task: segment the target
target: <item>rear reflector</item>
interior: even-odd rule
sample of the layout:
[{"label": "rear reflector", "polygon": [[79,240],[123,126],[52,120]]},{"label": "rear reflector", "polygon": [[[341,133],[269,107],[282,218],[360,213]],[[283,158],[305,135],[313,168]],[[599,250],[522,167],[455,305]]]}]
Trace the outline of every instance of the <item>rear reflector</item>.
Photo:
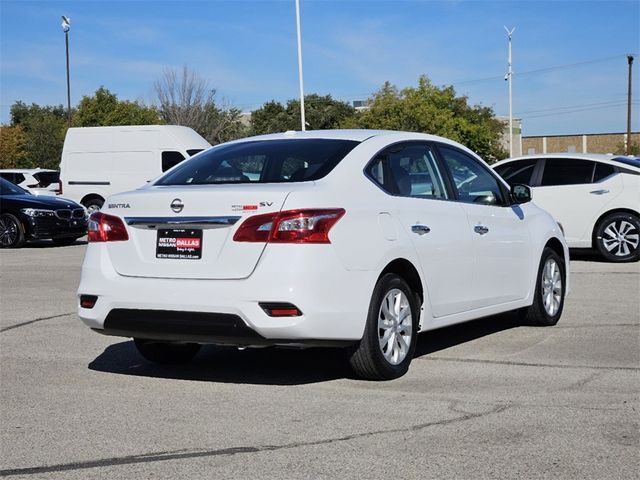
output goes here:
[{"label": "rear reflector", "polygon": [[302,313],[296,306],[289,303],[258,303],[268,316],[275,317],[290,317],[301,316]]},{"label": "rear reflector", "polygon": [[240,226],[234,235],[233,240],[239,242],[292,243],[309,243],[324,244],[331,243],[329,239],[329,231],[345,213],[345,209],[313,209],[291,210],[258,215],[247,218]]},{"label": "rear reflector", "polygon": [[100,242],[125,241],[129,239],[127,231],[122,219],[116,216],[110,215],[100,212],[95,212],[89,217],[88,230],[88,242]]},{"label": "rear reflector", "polygon": [[80,307],[88,309],[92,309],[97,301],[98,297],[94,295],[81,295],[80,298]]}]

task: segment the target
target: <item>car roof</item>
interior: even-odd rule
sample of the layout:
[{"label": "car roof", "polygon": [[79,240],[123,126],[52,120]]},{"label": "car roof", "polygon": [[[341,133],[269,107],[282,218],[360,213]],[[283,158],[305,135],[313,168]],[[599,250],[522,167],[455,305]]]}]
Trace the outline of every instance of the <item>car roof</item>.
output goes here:
[{"label": "car roof", "polygon": [[375,137],[397,137],[398,141],[409,140],[436,141],[456,146],[460,146],[472,153],[472,151],[460,144],[447,138],[424,133],[387,130],[359,129],[333,129],[331,130],[322,130],[290,131],[256,136],[244,138],[225,143],[224,145],[249,141],[275,140],[288,139],[325,139],[348,140],[362,142]]},{"label": "car roof", "polygon": [[521,160],[538,159],[578,159],[595,161],[632,169],[636,171],[640,171],[640,167],[639,167],[623,161],[615,160],[620,158],[625,159],[633,158],[620,155],[589,153],[548,153],[546,154],[537,154],[515,157],[499,161],[493,164],[492,168],[515,161]]}]

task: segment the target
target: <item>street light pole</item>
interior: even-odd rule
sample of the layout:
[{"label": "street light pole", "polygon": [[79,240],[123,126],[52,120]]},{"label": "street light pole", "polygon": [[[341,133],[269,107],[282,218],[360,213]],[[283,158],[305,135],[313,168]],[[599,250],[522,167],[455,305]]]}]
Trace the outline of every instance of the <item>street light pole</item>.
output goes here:
[{"label": "street light pole", "polygon": [[515,27],[510,30],[505,26],[505,29],[508,35],[508,70],[507,74],[505,78],[508,82],[509,102],[509,156],[513,158],[513,125],[512,102],[512,35],[515,30]]},{"label": "street light pole", "polygon": [[627,56],[628,64],[628,94],[627,117],[627,128],[626,151],[626,155],[630,155],[631,151],[631,123],[632,105],[631,101],[632,97],[632,67],[634,59],[634,56],[630,54]]},{"label": "street light pole", "polygon": [[302,64],[302,51],[301,40],[300,17],[300,11],[299,0],[295,0],[296,8],[296,17],[297,39],[298,67],[299,79],[300,101],[301,123],[301,130],[306,131],[305,111],[304,98],[303,73]]},{"label": "street light pole", "polygon": [[65,35],[66,57],[66,67],[67,89],[68,118],[68,126],[71,127],[71,117],[70,94],[70,78],[69,55],[69,41],[68,36],[70,28],[70,20],[67,16],[62,16],[62,28]]}]

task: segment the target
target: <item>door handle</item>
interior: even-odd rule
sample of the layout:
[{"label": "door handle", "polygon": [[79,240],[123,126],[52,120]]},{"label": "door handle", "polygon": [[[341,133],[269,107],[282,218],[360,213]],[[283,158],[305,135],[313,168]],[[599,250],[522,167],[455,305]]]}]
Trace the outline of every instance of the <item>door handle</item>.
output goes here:
[{"label": "door handle", "polygon": [[609,190],[605,189],[600,189],[602,190],[595,190],[590,192],[590,194],[599,195],[601,195],[609,193]]},{"label": "door handle", "polygon": [[429,227],[425,225],[417,224],[416,225],[412,225],[411,230],[412,232],[417,234],[419,235],[423,235],[428,233],[431,231]]},{"label": "door handle", "polygon": [[489,231],[488,227],[482,225],[478,225],[474,227],[474,231],[479,234],[482,235],[483,235],[489,232]]}]

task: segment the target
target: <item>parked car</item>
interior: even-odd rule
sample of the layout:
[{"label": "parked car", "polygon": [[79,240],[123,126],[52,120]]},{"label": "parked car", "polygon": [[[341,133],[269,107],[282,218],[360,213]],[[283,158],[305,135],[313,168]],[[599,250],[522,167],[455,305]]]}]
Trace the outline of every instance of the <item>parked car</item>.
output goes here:
[{"label": "parked car", "polygon": [[59,245],[69,245],[87,233],[87,213],[81,205],[69,200],[47,196],[36,196],[14,184],[0,177],[0,248],[16,248],[22,246],[26,240],[49,239]]},{"label": "parked car", "polygon": [[193,130],[187,127],[168,125],[141,125],[135,126],[94,127],[69,128],[66,134],[60,165],[63,195],[85,206],[89,212],[99,210],[108,196],[120,192],[140,187],[187,158],[211,146],[208,142]]},{"label": "parked car", "polygon": [[613,262],[638,261],[640,256],[640,159],[631,157],[591,154],[546,154],[509,159],[497,163],[492,167],[510,184],[520,183],[532,186],[534,203],[551,213],[563,227],[567,243],[570,248],[596,248],[606,260]]},{"label": "parked car", "polygon": [[134,338],[139,352],[150,361],[161,362],[189,361],[203,344],[316,346],[337,345],[346,347],[354,371],[363,378],[388,379],[405,374],[413,356],[419,332],[518,309],[534,324],[553,325],[559,320],[568,286],[568,252],[560,228],[548,213],[528,202],[530,191],[526,186],[509,187],[478,157],[464,146],[440,137],[414,133],[360,130],[277,133],[218,145],[186,161],[153,182],[137,190],[109,197],[102,210],[91,215],[86,253],[78,293],[80,318],[97,333]]},{"label": "parked car", "polygon": [[0,177],[5,179],[36,195],[49,195],[53,196],[60,193],[60,173],[56,170],[36,168],[37,169],[0,169]]}]

